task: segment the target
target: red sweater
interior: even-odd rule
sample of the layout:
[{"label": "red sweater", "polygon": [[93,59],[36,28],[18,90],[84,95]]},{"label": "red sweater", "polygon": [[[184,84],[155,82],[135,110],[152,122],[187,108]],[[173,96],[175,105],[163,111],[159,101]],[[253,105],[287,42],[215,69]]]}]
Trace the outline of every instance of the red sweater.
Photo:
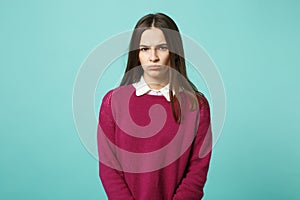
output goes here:
[{"label": "red sweater", "polygon": [[199,104],[199,108],[193,111],[189,109],[189,101],[182,92],[181,114],[182,119],[180,124],[176,123],[173,117],[172,111],[170,103],[162,96],[156,96],[147,94],[140,96],[135,95],[135,88],[131,85],[120,87],[110,91],[104,96],[100,110],[98,130],[98,146],[100,170],[100,178],[109,200],[129,200],[133,199],[138,200],[200,200],[203,196],[203,188],[205,184],[211,156],[211,146],[212,136],[210,124],[210,113],[208,103],[205,97],[201,94],[197,94]]}]

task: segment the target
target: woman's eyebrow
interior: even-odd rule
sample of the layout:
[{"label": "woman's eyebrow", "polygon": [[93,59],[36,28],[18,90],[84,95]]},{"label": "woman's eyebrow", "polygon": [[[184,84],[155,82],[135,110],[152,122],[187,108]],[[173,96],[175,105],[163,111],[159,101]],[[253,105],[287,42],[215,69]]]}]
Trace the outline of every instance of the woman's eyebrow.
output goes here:
[{"label": "woman's eyebrow", "polygon": [[[156,48],[157,46],[161,46],[168,45],[166,43],[162,43],[157,45],[156,44]],[[151,46],[147,45],[141,44],[140,47],[149,47]]]}]

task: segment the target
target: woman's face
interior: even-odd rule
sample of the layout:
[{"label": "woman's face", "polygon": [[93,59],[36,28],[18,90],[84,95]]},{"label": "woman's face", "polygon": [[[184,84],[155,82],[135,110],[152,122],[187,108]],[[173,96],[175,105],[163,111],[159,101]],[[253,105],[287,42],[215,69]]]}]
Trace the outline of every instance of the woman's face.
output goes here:
[{"label": "woman's face", "polygon": [[139,60],[141,64],[144,71],[144,79],[149,81],[160,82],[168,82],[168,71],[170,64],[170,57],[168,48],[167,43],[165,37],[163,33],[160,29],[152,27],[152,28],[146,30],[142,33],[140,42],[139,53]]}]

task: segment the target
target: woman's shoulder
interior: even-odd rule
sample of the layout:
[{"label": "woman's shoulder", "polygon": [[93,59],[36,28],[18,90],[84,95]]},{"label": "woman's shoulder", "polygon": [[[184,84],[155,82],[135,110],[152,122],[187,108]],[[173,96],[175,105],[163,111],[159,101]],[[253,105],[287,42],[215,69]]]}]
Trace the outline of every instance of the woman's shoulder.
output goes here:
[{"label": "woman's shoulder", "polygon": [[206,97],[202,92],[198,91],[192,91],[194,92],[186,91],[186,89],[183,93],[182,91],[180,96],[184,98],[182,99],[189,99],[192,103],[192,104],[196,105],[194,103],[198,104],[200,108],[204,106],[204,108],[209,108],[209,103]]},{"label": "woman's shoulder", "polygon": [[195,92],[195,93],[199,103],[200,107],[202,106],[206,106],[204,107],[209,108],[209,103],[205,95],[202,93],[198,91]]},{"label": "woman's shoulder", "polygon": [[131,85],[126,85],[124,86],[120,86],[112,89],[107,92],[104,96],[102,100],[103,103],[108,103],[109,105],[111,101],[114,96],[114,99],[119,99],[125,96],[126,94],[127,96],[130,92],[134,91],[134,87]]}]

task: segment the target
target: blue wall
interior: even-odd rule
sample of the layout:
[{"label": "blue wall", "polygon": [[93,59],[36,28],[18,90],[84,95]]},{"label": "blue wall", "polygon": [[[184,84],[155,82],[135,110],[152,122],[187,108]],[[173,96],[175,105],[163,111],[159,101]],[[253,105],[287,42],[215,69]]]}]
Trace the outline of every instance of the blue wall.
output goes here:
[{"label": "blue wall", "polygon": [[72,106],[72,91],[77,72],[88,55],[97,45],[113,35],[131,29],[140,17],[150,12],[164,12],[174,18],[183,33],[193,38],[205,48],[218,67],[225,85],[227,100],[227,114],[224,128],[218,142],[215,146],[205,191],[205,199],[210,200],[228,199],[233,200],[300,199],[300,151],[299,104],[300,64],[299,57],[300,47],[299,34],[300,2],[295,0],[279,1],[238,0],[212,1],[187,0],[183,1],[139,1],[135,0],[87,1],[6,1],[0,1],[0,47],[1,59],[0,88],[0,123],[0,199],[14,200],[19,199],[106,199],[105,195],[98,177],[98,165],[96,160],[86,151],[79,138],[73,121]]}]

